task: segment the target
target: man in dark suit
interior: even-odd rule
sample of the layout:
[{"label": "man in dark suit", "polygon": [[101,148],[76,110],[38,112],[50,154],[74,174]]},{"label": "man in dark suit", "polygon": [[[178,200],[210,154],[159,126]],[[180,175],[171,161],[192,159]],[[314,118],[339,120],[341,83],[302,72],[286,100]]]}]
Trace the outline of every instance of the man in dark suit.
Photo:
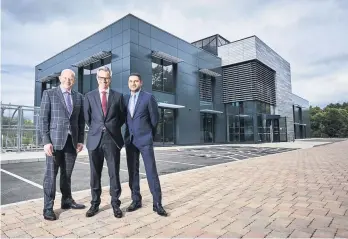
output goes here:
[{"label": "man in dark suit", "polygon": [[84,132],[85,122],[83,112],[83,96],[79,93],[73,90],[72,87],[75,81],[75,74],[71,69],[66,69],[61,72],[59,79],[61,83],[60,86],[54,89],[46,90],[43,93],[40,110],[40,129],[46,156],[46,168],[44,178],[44,204],[43,215],[46,220],[56,220],[56,216],[53,210],[56,190],[56,177],[60,166],[60,189],[62,194],[61,205],[61,209],[82,209],[86,206],[77,203],[72,199],[71,184],[71,177],[77,155],[83,148],[84,138]]},{"label": "man in dark suit", "polygon": [[121,128],[124,123],[125,119],[123,96],[122,94],[109,88],[111,81],[112,72],[109,68],[104,66],[98,69],[97,73],[98,89],[91,91],[85,95],[84,112],[86,122],[89,127],[86,146],[89,152],[90,168],[91,175],[90,182],[92,198],[90,208],[85,215],[92,218],[99,210],[101,191],[101,175],[105,156],[108,169],[110,185],[111,204],[113,208],[114,216],[118,218],[122,218],[122,212],[120,208],[121,201],[119,199],[121,192],[121,187],[119,174],[120,168],[120,151],[124,144],[123,138],[121,132]]},{"label": "man in dark suit", "polygon": [[153,210],[162,216],[168,216],[162,205],[162,197],[161,188],[156,166],[153,144],[153,139],[155,135],[159,118],[158,105],[153,95],[145,91],[141,90],[142,82],[141,76],[136,73],[130,75],[128,83],[131,94],[126,96],[125,99],[127,110],[127,114],[125,136],[126,151],[129,176],[129,184],[132,195],[132,204],[126,209],[129,212],[136,210],[142,206],[142,198],[140,192],[139,163],[139,156],[141,152],[144,163],[149,187],[153,197]]}]

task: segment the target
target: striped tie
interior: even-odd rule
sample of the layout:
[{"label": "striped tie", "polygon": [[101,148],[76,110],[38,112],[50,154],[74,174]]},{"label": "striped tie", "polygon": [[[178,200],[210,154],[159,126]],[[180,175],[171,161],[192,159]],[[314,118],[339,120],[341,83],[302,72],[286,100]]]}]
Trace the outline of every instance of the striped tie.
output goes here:
[{"label": "striped tie", "polygon": [[70,116],[72,112],[71,94],[70,93],[66,91],[64,95],[65,95],[65,99],[66,105]]}]

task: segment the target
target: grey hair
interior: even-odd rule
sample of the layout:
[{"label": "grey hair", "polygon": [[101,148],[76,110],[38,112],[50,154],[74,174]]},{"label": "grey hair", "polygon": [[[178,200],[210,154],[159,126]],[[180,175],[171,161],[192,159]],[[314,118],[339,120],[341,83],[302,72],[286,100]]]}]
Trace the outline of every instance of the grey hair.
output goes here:
[{"label": "grey hair", "polygon": [[103,67],[98,68],[97,72],[96,77],[98,77],[99,71],[104,71],[109,73],[110,77],[112,77],[112,72],[110,68],[106,66],[101,66]]}]

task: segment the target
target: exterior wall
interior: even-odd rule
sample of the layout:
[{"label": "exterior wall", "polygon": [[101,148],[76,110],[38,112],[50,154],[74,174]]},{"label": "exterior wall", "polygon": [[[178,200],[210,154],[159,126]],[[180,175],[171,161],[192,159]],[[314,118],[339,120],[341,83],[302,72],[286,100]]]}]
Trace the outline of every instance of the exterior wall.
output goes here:
[{"label": "exterior wall", "polygon": [[78,73],[78,69],[71,65],[101,51],[112,51],[111,67],[113,74],[111,88],[124,93],[128,93],[128,77],[131,72],[137,72],[142,75],[144,82],[144,87],[146,91],[152,92],[152,70],[151,51],[161,51],[184,60],[174,67],[175,93],[153,92],[159,102],[182,105],[186,107],[175,110],[176,114],[175,123],[175,136],[177,144],[200,144],[200,109],[210,109],[225,112],[214,116],[215,122],[215,143],[222,143],[227,141],[227,127],[226,106],[222,102],[222,77],[215,78],[213,86],[213,103],[207,105],[200,101],[199,92],[199,80],[198,69],[207,68],[222,74],[222,66],[224,66],[256,59],[276,71],[276,94],[277,106],[274,113],[287,117],[288,140],[293,137],[293,119],[292,106],[294,101],[291,91],[291,85],[290,64],[284,60],[271,49],[255,36],[236,41],[218,48],[218,57],[168,33],[132,15],[128,15],[118,21],[108,26],[87,38],[47,60],[35,67],[35,106],[39,106],[41,102],[41,84],[38,80],[43,77],[59,72],[66,68],[74,69],[76,76],[75,91],[82,79]]},{"label": "exterior wall", "polygon": [[251,37],[244,39],[233,42],[230,43],[219,47],[218,50],[218,56],[221,57],[222,61],[222,66],[225,66],[255,59],[257,58],[256,53],[256,42],[255,37]]},{"label": "exterior wall", "polygon": [[222,66],[224,66],[238,63],[251,60],[256,59],[276,71],[276,102],[275,113],[287,118],[287,132],[288,140],[292,139],[294,136],[293,124],[292,103],[290,64],[282,58],[274,51],[259,39],[255,36],[253,36],[219,47],[218,50],[218,54],[222,59]]},{"label": "exterior wall", "polygon": [[310,106],[309,101],[295,94],[292,94],[291,96],[293,104],[296,105],[300,106],[304,108],[309,108]]},{"label": "exterior wall", "polygon": [[[185,60],[177,65],[175,81],[176,89],[174,94],[159,92],[153,92],[158,101],[175,104],[184,105],[186,108],[176,109],[176,127],[175,131],[177,144],[200,144],[200,115],[199,82],[198,72],[199,68],[215,68],[219,71],[221,64],[221,59],[178,38],[132,15],[128,15],[123,18],[40,64],[36,68],[35,80],[37,81],[41,78],[66,68],[70,68],[74,70],[77,78],[73,89],[77,90],[79,78],[78,69],[71,66],[73,64],[101,51],[111,51],[112,55],[111,68],[113,72],[111,88],[123,93],[129,93],[128,82],[128,77],[131,72],[137,72],[141,74],[144,82],[143,89],[152,93],[152,70],[151,51],[160,51]],[[216,134],[216,142],[224,142],[226,137],[225,134],[226,128],[225,117],[219,114],[216,118],[215,130]],[[36,82],[35,91],[35,105],[39,106],[41,102],[41,82]],[[214,90],[214,95],[218,101],[222,90],[218,82]],[[219,102],[214,102],[213,108],[223,111],[224,106],[220,100]],[[216,79],[216,81],[221,81],[221,79]]]},{"label": "exterior wall", "polygon": [[299,123],[306,124],[306,136],[307,138],[311,137],[311,131],[310,116],[309,111],[310,105],[309,101],[297,95],[293,94],[292,95],[293,105],[296,106],[300,106],[302,111],[302,122],[297,122]]},{"label": "exterior wall", "polygon": [[294,138],[293,122],[292,101],[291,73],[290,68],[290,64],[277,54],[277,53],[256,37],[256,53],[257,59],[276,71],[276,103],[275,114],[279,114],[283,117],[286,117],[287,123],[287,135],[289,141]]},{"label": "exterior wall", "polygon": [[[152,68],[151,51],[160,51],[184,60],[184,61],[177,64],[176,70],[174,68],[174,74],[176,71],[175,93],[153,92],[159,102],[184,105],[185,108],[176,109],[176,128],[175,132],[176,138],[176,144],[200,144],[200,110],[199,87],[199,81],[198,72],[199,68],[215,68],[221,66],[221,59],[192,45],[191,44],[133,16],[130,16],[130,72],[137,72],[142,75],[144,83],[144,89],[152,93]],[[224,142],[225,138],[223,133],[225,129],[221,122],[224,117],[217,117],[216,128],[216,140],[219,142]],[[221,109],[223,106],[220,100],[220,104],[216,104],[213,106]],[[218,86],[216,91],[219,92]]]},{"label": "exterior wall", "polygon": [[[130,17],[128,14],[127,16],[101,30],[98,32],[67,49],[40,64],[36,66],[35,77],[36,81],[43,77],[67,68],[74,70],[76,77],[76,81],[74,87],[75,90],[77,90],[79,80],[83,80],[78,77],[78,69],[72,66],[73,64],[101,51],[112,51],[112,68],[113,74],[111,87],[117,90],[123,89],[127,81],[130,70],[130,36],[131,32],[130,27]],[[37,82],[35,88],[35,106],[39,106],[41,102],[41,83]]]}]

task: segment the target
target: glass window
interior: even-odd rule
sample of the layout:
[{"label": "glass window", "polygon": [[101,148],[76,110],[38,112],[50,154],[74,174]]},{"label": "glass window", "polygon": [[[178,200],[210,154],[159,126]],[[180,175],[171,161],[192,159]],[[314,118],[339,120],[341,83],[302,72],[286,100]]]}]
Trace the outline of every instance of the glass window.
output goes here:
[{"label": "glass window", "polygon": [[156,58],[153,58],[152,65],[152,90],[159,91],[168,92],[172,93],[175,92],[174,76],[173,69],[173,65],[169,62],[167,62],[164,60]]},{"label": "glass window", "polygon": [[155,90],[161,91],[163,86],[162,81],[162,70],[163,70],[161,65],[157,63],[153,62],[152,63],[152,89]]},{"label": "glass window", "polygon": [[230,142],[253,142],[254,140],[253,119],[254,118],[250,115],[239,116],[235,115],[237,116],[229,116],[229,138]]},{"label": "glass window", "polygon": [[78,87],[78,91],[84,94],[98,87],[97,79],[96,76],[98,68],[102,67],[103,66],[107,66],[110,70],[111,68],[111,57],[107,57],[109,58],[104,59],[94,62],[87,66],[86,66],[81,70],[82,78],[81,82],[79,81]]},{"label": "glass window", "polygon": [[173,65],[171,64],[165,64],[167,65],[163,65],[163,91],[168,92],[174,92],[174,87],[173,70]]}]

